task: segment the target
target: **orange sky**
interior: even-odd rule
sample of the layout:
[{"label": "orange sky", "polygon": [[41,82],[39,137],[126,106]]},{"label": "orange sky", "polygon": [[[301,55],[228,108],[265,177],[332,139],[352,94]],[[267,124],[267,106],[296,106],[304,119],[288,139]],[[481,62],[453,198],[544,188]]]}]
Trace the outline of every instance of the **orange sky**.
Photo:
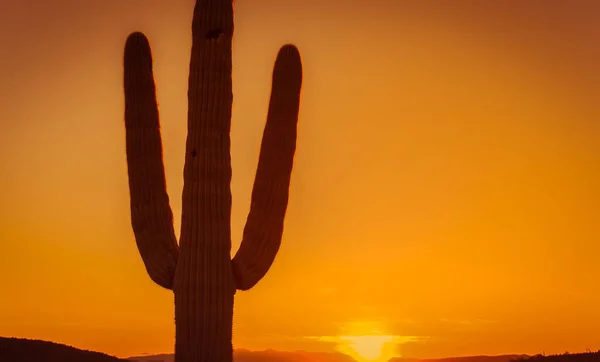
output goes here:
[{"label": "orange sky", "polygon": [[[232,124],[233,192],[233,247],[237,250],[246,216],[268,102],[272,65],[279,46],[292,41],[301,49],[305,70],[297,153],[283,245],[270,273],[251,292],[237,294],[234,327],[236,348],[331,351],[345,338],[374,334],[396,336],[394,353],[412,358],[478,354],[561,352],[600,348],[600,292],[596,291],[600,273],[600,216],[600,3],[596,0],[460,1],[343,0],[237,0],[234,48],[234,104]],[[0,189],[0,335],[47,339],[122,356],[173,351],[173,295],[151,283],[138,254],[129,221],[122,83],[122,52],[127,34],[138,29],[148,34],[153,48],[169,191],[178,229],[186,128],[186,94],[193,1],[131,0],[0,0]]]}]

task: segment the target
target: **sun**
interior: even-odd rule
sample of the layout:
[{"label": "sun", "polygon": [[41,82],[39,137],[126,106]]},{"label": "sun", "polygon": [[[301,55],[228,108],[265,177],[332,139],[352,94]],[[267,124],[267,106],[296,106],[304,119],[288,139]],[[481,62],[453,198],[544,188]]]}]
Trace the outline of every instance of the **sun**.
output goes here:
[{"label": "sun", "polygon": [[366,336],[339,336],[340,341],[346,342],[341,346],[345,351],[343,351],[360,361],[358,362],[367,362],[385,360],[385,361],[394,356],[389,353],[389,348],[385,348],[395,340],[394,336],[382,335],[368,335]]}]

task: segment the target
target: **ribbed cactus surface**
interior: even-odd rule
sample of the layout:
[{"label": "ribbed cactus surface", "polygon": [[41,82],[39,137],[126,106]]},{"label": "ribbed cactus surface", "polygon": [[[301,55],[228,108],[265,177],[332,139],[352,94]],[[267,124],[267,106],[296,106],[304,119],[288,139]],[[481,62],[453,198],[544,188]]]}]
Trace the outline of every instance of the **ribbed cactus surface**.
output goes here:
[{"label": "ribbed cactus surface", "polygon": [[230,223],[232,200],[230,185],[231,178],[230,135],[232,104],[232,65],[233,5],[231,0],[197,0],[194,9],[192,28],[192,46],[188,90],[188,128],[185,157],[181,231],[179,244],[176,240],[164,173],[161,138],[150,47],[147,38],[141,33],[132,33],[126,41],[124,60],[126,146],[130,193],[131,219],[137,245],[150,278],[159,285],[173,291],[175,299],[175,315],[176,331],[175,358],[177,362],[231,362],[233,357],[232,338],[233,307],[235,290],[249,290],[267,273],[278,251],[281,241],[296,143],[296,134],[302,78],[302,67],[299,52],[293,45],[285,45],[279,51],[273,72],[271,96],[251,200],[251,205],[240,248],[232,260]]}]

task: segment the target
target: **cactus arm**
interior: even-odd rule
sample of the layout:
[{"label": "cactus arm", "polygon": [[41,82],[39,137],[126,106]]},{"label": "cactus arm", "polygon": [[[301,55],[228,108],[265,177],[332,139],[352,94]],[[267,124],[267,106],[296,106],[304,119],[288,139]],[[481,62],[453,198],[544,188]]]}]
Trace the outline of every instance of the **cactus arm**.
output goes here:
[{"label": "cactus arm", "polygon": [[178,259],[179,250],[174,232],[172,211],[169,204],[164,170],[160,129],[152,66],[152,57],[147,38],[142,33],[133,33],[128,38],[125,46],[124,63],[124,81],[125,103],[126,148],[130,195],[131,221],[138,249],[151,279],[159,285],[168,289],[172,288],[175,270]]},{"label": "cactus arm", "polygon": [[299,51],[292,45],[285,45],[280,49],[274,66],[270,102],[251,199],[251,206],[240,247],[232,261],[232,265],[237,289],[248,290],[264,277],[271,266],[280,247],[288,201],[290,180],[296,144],[297,126],[302,78],[302,66]]}]

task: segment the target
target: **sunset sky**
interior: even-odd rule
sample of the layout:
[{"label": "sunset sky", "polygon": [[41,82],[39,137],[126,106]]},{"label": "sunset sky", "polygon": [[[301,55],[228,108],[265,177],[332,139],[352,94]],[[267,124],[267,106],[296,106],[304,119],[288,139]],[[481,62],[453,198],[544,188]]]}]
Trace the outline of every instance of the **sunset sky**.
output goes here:
[{"label": "sunset sky", "polygon": [[[304,78],[297,151],[282,247],[270,272],[253,290],[236,294],[234,341],[236,348],[347,352],[353,342],[374,339],[388,344],[382,356],[431,357],[512,353],[558,353],[600,349],[600,261],[600,1],[594,0],[410,0],[236,0],[235,9],[232,140],[233,251],[238,248],[247,212],[269,97],[272,66],[279,46],[294,42],[303,54]],[[187,86],[193,0],[0,0],[0,335],[50,340],[120,356],[172,352],[174,344],[173,295],[150,281],[137,250],[130,224],[125,144],[122,54],[127,34],[139,30],[147,34],[153,49],[168,187],[178,233],[180,221],[187,106]]]}]

